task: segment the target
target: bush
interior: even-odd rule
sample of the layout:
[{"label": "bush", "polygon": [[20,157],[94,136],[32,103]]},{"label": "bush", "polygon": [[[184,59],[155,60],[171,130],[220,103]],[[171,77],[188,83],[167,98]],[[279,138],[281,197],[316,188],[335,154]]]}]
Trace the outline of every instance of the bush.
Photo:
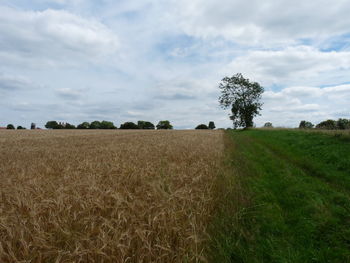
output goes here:
[{"label": "bush", "polygon": [[12,124],[8,124],[7,127],[7,129],[15,129],[14,125]]},{"label": "bush", "polygon": [[264,128],[273,128],[273,126],[271,122],[267,122],[264,124]]},{"label": "bush", "polygon": [[140,130],[141,129],[155,129],[155,125],[152,123],[148,121],[138,121],[138,124],[137,124]]},{"label": "bush", "polygon": [[17,130],[19,130],[26,129],[26,128],[21,126],[17,126]]},{"label": "bush", "polygon": [[116,129],[116,127],[115,127],[113,122],[105,121],[105,120],[101,122],[100,129]]},{"label": "bush", "polygon": [[334,120],[328,120],[324,121],[320,123],[316,126],[316,128],[321,129],[333,130],[337,129],[337,122]]},{"label": "bush", "polygon": [[101,127],[101,122],[97,121],[93,121],[93,123],[92,121],[89,127],[89,129],[100,129]]},{"label": "bush", "polygon": [[173,127],[168,120],[163,120],[165,121],[159,121],[159,122],[156,127],[158,128],[156,129],[173,129]]},{"label": "bush", "polygon": [[126,122],[123,124],[121,124],[120,129],[139,129],[139,126],[136,124],[132,122]]},{"label": "bush", "polygon": [[57,121],[48,121],[45,126],[45,128],[50,129],[58,129],[62,128],[58,123]]},{"label": "bush", "polygon": [[199,125],[194,129],[209,129],[207,125],[203,124],[201,124]]},{"label": "bush", "polygon": [[75,125],[74,125],[67,123],[63,126],[63,129],[75,129],[76,128]]},{"label": "bush", "polygon": [[314,126],[312,123],[304,120],[302,121],[301,121],[299,125],[299,129],[312,129]]},{"label": "bush", "polygon": [[337,128],[340,129],[344,130],[346,129],[350,129],[350,120],[346,119],[344,119],[340,118],[339,120],[338,118],[337,124]]},{"label": "bush", "polygon": [[77,129],[89,129],[90,127],[90,123],[86,122],[84,122],[80,124],[77,126]]}]

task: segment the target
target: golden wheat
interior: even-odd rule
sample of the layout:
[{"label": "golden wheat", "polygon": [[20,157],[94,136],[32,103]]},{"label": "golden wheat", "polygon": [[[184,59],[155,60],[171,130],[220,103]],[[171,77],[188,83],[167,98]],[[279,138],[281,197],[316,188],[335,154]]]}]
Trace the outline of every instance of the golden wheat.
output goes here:
[{"label": "golden wheat", "polygon": [[219,131],[89,131],[0,131],[0,262],[195,262],[204,261],[204,244],[207,238],[206,228],[213,206],[213,189],[223,150],[223,133]]}]

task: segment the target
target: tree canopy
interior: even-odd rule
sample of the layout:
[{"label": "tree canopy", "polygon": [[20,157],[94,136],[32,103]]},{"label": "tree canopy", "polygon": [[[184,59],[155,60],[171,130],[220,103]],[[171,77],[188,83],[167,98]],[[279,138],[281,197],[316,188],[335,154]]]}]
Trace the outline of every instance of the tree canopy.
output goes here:
[{"label": "tree canopy", "polygon": [[215,129],[216,127],[214,121],[210,121],[208,127],[210,129]]},{"label": "tree canopy", "polygon": [[304,121],[301,121],[299,125],[299,129],[312,129],[314,126],[311,122],[303,120]]},{"label": "tree canopy", "polygon": [[8,124],[7,127],[7,129],[15,129],[15,126],[12,124]]},{"label": "tree canopy", "polygon": [[103,120],[100,124],[100,129],[116,129],[116,128],[113,122]]},{"label": "tree canopy", "polygon": [[259,114],[259,112],[262,108],[263,103],[259,101],[261,101],[261,97],[264,89],[259,83],[255,82],[250,82],[250,80],[243,77],[242,73],[239,73],[231,77],[227,77],[223,78],[219,86],[221,93],[219,100],[220,105],[225,109],[231,108],[231,114],[230,118],[233,122],[234,128],[241,127],[248,128],[253,126],[253,118]]},{"label": "tree canopy", "polygon": [[170,123],[170,121],[166,120],[162,121],[159,121],[159,122],[156,127],[158,128],[156,129],[173,129],[173,127]]},{"label": "tree canopy", "polygon": [[126,122],[123,124],[121,124],[120,129],[139,129],[138,125],[132,122]]},{"label": "tree canopy", "polygon": [[337,122],[334,120],[329,120],[331,119],[324,121],[323,121],[316,126],[317,129],[324,129],[333,130],[337,129]]},{"label": "tree canopy", "polygon": [[84,122],[80,124],[77,126],[77,129],[89,129],[90,127],[90,123],[88,122]]},{"label": "tree canopy", "polygon": [[61,125],[56,121],[48,121],[45,126],[45,128],[50,129],[60,129],[61,127]]},{"label": "tree canopy", "polygon": [[199,125],[194,129],[209,129],[207,125],[203,124],[201,124]]},{"label": "tree canopy", "polygon": [[140,129],[155,129],[155,125],[152,123],[148,121],[138,121],[137,125],[139,128]]}]

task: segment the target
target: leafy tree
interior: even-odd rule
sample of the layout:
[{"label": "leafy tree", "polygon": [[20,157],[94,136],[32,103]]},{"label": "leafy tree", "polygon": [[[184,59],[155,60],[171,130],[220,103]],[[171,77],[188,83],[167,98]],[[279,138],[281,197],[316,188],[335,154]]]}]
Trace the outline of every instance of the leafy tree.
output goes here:
[{"label": "leafy tree", "polygon": [[337,122],[334,120],[329,120],[331,119],[324,121],[320,123],[315,127],[319,129],[323,129],[332,130],[337,129]]},{"label": "leafy tree", "polygon": [[208,127],[210,129],[215,129],[216,127],[214,122],[212,121],[210,121]]},{"label": "leafy tree", "polygon": [[17,130],[27,129],[25,127],[21,126],[17,126]]},{"label": "leafy tree", "polygon": [[344,119],[340,118],[339,120],[338,118],[337,124],[337,128],[340,129],[350,129],[350,120],[346,119]]},{"label": "leafy tree", "polygon": [[312,123],[304,120],[302,121],[301,121],[299,125],[299,129],[312,129],[314,126]]},{"label": "leafy tree", "polygon": [[121,124],[120,129],[139,129],[139,126],[136,124],[132,122],[126,122],[123,124]]},{"label": "leafy tree", "polygon": [[116,127],[115,127],[113,122],[105,121],[105,120],[101,122],[100,129],[116,129]]},{"label": "leafy tree", "polygon": [[159,122],[156,127],[158,128],[156,129],[173,129],[173,127],[170,123],[170,121],[166,120],[162,121],[159,121]]},{"label": "leafy tree", "polygon": [[264,128],[273,128],[273,126],[271,122],[267,122],[264,124]]},{"label": "leafy tree", "polygon": [[15,129],[14,125],[12,124],[8,124],[7,127],[7,129]]},{"label": "leafy tree", "polygon": [[257,115],[259,115],[259,112],[262,108],[262,103],[260,102],[263,91],[264,93],[264,88],[260,84],[256,82],[252,82],[248,79],[244,78],[242,74],[239,73],[231,77],[225,77],[218,86],[221,91],[221,95],[219,98],[219,102],[221,106],[225,109],[231,108],[231,114],[230,118],[233,122],[234,128],[241,127],[248,128],[253,126],[253,118]]},{"label": "leafy tree", "polygon": [[148,121],[138,121],[138,124],[137,124],[140,130],[141,129],[155,129],[155,125],[152,123]]},{"label": "leafy tree", "polygon": [[199,125],[194,129],[209,129],[207,125],[203,124],[201,124]]},{"label": "leafy tree", "polygon": [[76,128],[75,125],[74,125],[67,123],[64,125],[64,129],[75,129]]},{"label": "leafy tree", "polygon": [[84,122],[80,124],[77,126],[77,129],[89,129],[90,127],[90,123],[86,122]]},{"label": "leafy tree", "polygon": [[89,127],[89,129],[100,129],[101,127],[101,122],[99,121],[95,121],[91,122],[91,123]]},{"label": "leafy tree", "polygon": [[45,126],[45,128],[50,129],[59,129],[63,127],[56,121],[48,121]]}]

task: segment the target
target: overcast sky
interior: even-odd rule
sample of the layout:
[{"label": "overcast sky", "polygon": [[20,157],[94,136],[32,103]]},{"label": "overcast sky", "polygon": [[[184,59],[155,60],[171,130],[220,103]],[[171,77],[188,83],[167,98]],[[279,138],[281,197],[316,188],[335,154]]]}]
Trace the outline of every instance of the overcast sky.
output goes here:
[{"label": "overcast sky", "polygon": [[263,0],[67,0],[0,0],[0,127],[10,123],[29,127],[32,121],[42,126],[49,120],[65,121],[75,124],[85,121],[109,120],[118,125],[126,121],[148,120],[156,123],[160,120],[169,119],[177,129],[192,128],[201,123],[215,122],[217,127],[231,127],[227,112],[218,106],[218,84],[222,78],[239,72],[250,79],[259,82],[265,89],[262,115],[254,120],[259,127],[269,120],[276,126],[295,127],[304,119],[316,123],[324,119],[350,118],[350,1],[346,0]]}]

